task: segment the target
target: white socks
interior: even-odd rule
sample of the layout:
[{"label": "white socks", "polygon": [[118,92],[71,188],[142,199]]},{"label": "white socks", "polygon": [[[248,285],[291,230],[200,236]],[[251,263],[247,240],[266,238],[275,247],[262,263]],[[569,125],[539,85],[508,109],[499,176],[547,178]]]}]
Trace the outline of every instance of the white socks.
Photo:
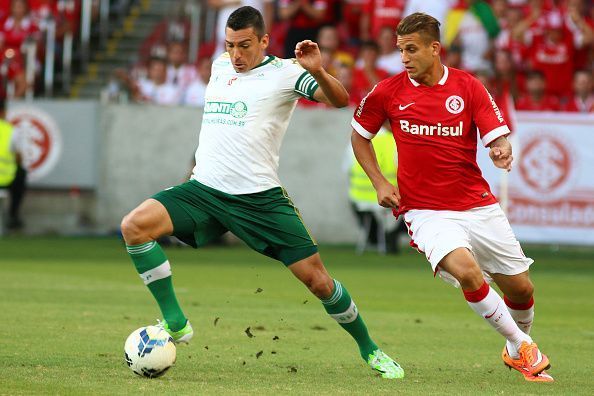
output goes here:
[{"label": "white socks", "polygon": [[525,341],[530,343],[533,341],[528,334],[523,332],[518,326],[515,321],[502,298],[485,282],[478,290],[471,292],[464,291],[464,295],[470,307],[478,314],[482,317],[498,332],[505,337],[508,342],[508,352],[512,358],[517,358],[517,352],[522,342]]},{"label": "white socks", "polygon": [[[512,302],[504,295],[504,300],[511,315],[514,320],[518,326],[524,333],[529,334],[531,329],[532,324],[534,319],[534,301],[532,297],[527,303],[520,304]],[[507,345],[508,352],[512,358],[518,358],[517,353],[513,354],[513,347],[508,340]]]}]

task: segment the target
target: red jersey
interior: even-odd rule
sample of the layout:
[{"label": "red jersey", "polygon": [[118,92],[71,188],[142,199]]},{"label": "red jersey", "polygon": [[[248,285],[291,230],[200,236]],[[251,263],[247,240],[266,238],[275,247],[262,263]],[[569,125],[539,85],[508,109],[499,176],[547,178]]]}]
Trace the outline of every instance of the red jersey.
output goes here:
[{"label": "red jersey", "polygon": [[26,39],[30,36],[37,40],[39,37],[39,29],[35,22],[29,17],[24,18],[18,26],[13,18],[9,16],[0,26],[0,34],[3,38],[5,47],[15,49],[16,51],[20,51],[21,46]]},{"label": "red jersey", "polygon": [[377,39],[380,31],[385,25],[395,30],[398,24],[403,17],[403,13],[406,5],[406,0],[367,0],[363,10],[366,13],[370,15],[370,34],[372,39]]},{"label": "red jersey", "polygon": [[385,120],[389,120],[398,150],[398,165],[397,178],[401,197],[399,213],[414,209],[451,210],[461,211],[497,203],[476,162],[477,140],[477,129],[485,147],[499,137],[510,133],[502,115],[488,91],[478,80],[466,72],[444,66],[444,76],[434,87],[424,86],[409,78],[408,73],[404,72],[380,82],[361,102],[354,115],[351,125],[362,136],[368,139],[373,138]]},{"label": "red jersey", "polygon": [[585,101],[580,98],[575,96],[571,97],[567,103],[562,108],[563,111],[571,112],[594,113],[594,94],[591,94]]},{"label": "red jersey", "polygon": [[516,110],[529,111],[559,111],[561,106],[559,101],[557,97],[550,95],[545,95],[538,101],[534,100],[530,95],[524,94],[517,99],[516,106]]},{"label": "red jersey", "polygon": [[542,71],[545,76],[547,93],[560,96],[568,96],[571,92],[572,77],[574,69],[573,62],[574,51],[573,42],[569,34],[565,33],[564,37],[562,41],[558,43],[554,43],[548,40],[544,37],[539,37],[535,39],[531,48],[531,59],[533,69]]},{"label": "red jersey", "polygon": [[[324,23],[324,20],[315,20],[310,17],[303,11],[299,10],[290,20],[291,27],[304,29],[311,28],[316,28],[320,26]],[[318,10],[327,10],[329,7],[329,0],[309,0],[310,5],[314,8]],[[287,7],[296,0],[279,0],[279,7]]]}]

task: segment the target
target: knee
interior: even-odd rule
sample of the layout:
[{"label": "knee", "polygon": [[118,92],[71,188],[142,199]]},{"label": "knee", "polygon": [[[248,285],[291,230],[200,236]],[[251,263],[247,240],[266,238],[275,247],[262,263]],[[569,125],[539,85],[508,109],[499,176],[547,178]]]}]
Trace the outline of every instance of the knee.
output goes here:
[{"label": "knee", "polygon": [[514,302],[519,303],[523,303],[527,302],[532,298],[534,291],[534,287],[531,281],[527,279],[515,287],[513,291],[513,295],[506,296]]},{"label": "knee", "polygon": [[483,285],[484,281],[483,274],[481,270],[477,265],[472,265],[459,270],[456,277],[459,282],[464,290],[473,291],[479,289]]},{"label": "knee", "polygon": [[121,229],[122,235],[126,243],[129,245],[139,244],[148,241],[144,240],[146,236],[143,230],[139,217],[135,211],[131,212],[122,219],[121,225]]},{"label": "knee", "polygon": [[334,284],[331,278],[324,274],[319,273],[315,273],[304,281],[305,284],[312,293],[317,297],[321,299],[327,298],[331,296],[333,291]]}]

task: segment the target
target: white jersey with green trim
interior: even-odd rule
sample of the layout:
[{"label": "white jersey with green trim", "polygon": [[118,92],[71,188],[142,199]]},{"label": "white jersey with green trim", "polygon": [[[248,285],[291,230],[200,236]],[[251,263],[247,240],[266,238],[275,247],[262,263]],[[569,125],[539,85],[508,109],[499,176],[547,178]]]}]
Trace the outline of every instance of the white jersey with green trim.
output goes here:
[{"label": "white jersey with green trim", "polygon": [[234,70],[228,54],[224,53],[213,64],[211,77],[206,89],[204,111],[196,156],[196,165],[193,170],[192,178],[212,188],[234,195],[259,192],[281,185],[277,174],[280,146],[298,99],[303,96],[311,100],[318,85],[314,78],[293,59],[282,59],[268,55],[261,64],[248,72],[239,73]]}]

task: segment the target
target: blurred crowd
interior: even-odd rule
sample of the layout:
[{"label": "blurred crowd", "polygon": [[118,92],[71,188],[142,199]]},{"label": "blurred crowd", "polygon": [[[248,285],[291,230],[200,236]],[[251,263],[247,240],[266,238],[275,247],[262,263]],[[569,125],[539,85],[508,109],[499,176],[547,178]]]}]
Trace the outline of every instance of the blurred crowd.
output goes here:
[{"label": "blurred crowd", "polygon": [[44,57],[45,49],[45,37],[50,21],[55,22],[55,44],[59,50],[65,35],[69,33],[74,33],[78,31],[80,22],[81,0],[0,0],[0,67],[1,97],[23,97],[27,88],[27,84],[34,84],[34,81],[27,81],[25,67],[27,46],[31,47],[33,52],[33,72],[39,76]]},{"label": "blurred crowd", "polygon": [[[202,105],[205,86],[208,81],[211,60],[223,52],[224,27],[229,14],[240,5],[251,5],[261,10],[269,27],[271,37],[270,54],[292,58],[295,44],[302,39],[315,39],[320,46],[325,67],[346,86],[351,95],[351,104],[356,105],[379,80],[403,71],[395,39],[395,27],[404,16],[417,11],[429,13],[442,22],[443,63],[469,71],[482,80],[499,103],[510,102],[519,110],[594,112],[593,79],[594,49],[594,9],[592,0],[266,0],[194,0],[204,5],[200,31],[202,39],[197,53],[189,53],[191,29],[188,16],[170,19],[158,25],[136,54],[138,61],[131,70],[115,72],[119,84],[124,85],[133,100],[168,105]],[[27,89],[41,80],[41,70],[45,52],[45,35],[50,21],[56,22],[55,41],[57,54],[66,34],[79,34],[81,15],[81,0],[0,0],[0,96],[23,97]],[[33,48],[33,76],[27,79],[25,67],[26,47]],[[97,12],[101,0],[93,0],[93,11]],[[323,106],[302,100],[301,106]]]},{"label": "blurred crowd", "polygon": [[[228,14],[241,5],[251,5],[261,10],[268,24],[271,38],[269,53],[283,57],[294,57],[294,45],[302,39],[313,39],[319,43],[325,68],[343,83],[350,93],[351,105],[356,105],[378,81],[404,70],[396,46],[395,27],[404,16],[414,12],[425,12],[437,18],[442,23],[443,64],[473,73],[488,87],[498,103],[512,102],[517,110],[594,112],[593,76],[594,54],[594,8],[591,0],[391,0],[263,0],[241,1],[208,0],[208,10],[215,10],[212,39],[201,43],[198,53],[193,55],[198,60],[190,64],[188,48],[189,26],[183,21],[158,27],[140,50],[139,62],[132,71],[117,73],[135,100],[167,105],[202,105],[202,95],[209,76],[211,60],[223,51],[224,27]],[[320,104],[302,100],[301,106],[324,106]]]}]

